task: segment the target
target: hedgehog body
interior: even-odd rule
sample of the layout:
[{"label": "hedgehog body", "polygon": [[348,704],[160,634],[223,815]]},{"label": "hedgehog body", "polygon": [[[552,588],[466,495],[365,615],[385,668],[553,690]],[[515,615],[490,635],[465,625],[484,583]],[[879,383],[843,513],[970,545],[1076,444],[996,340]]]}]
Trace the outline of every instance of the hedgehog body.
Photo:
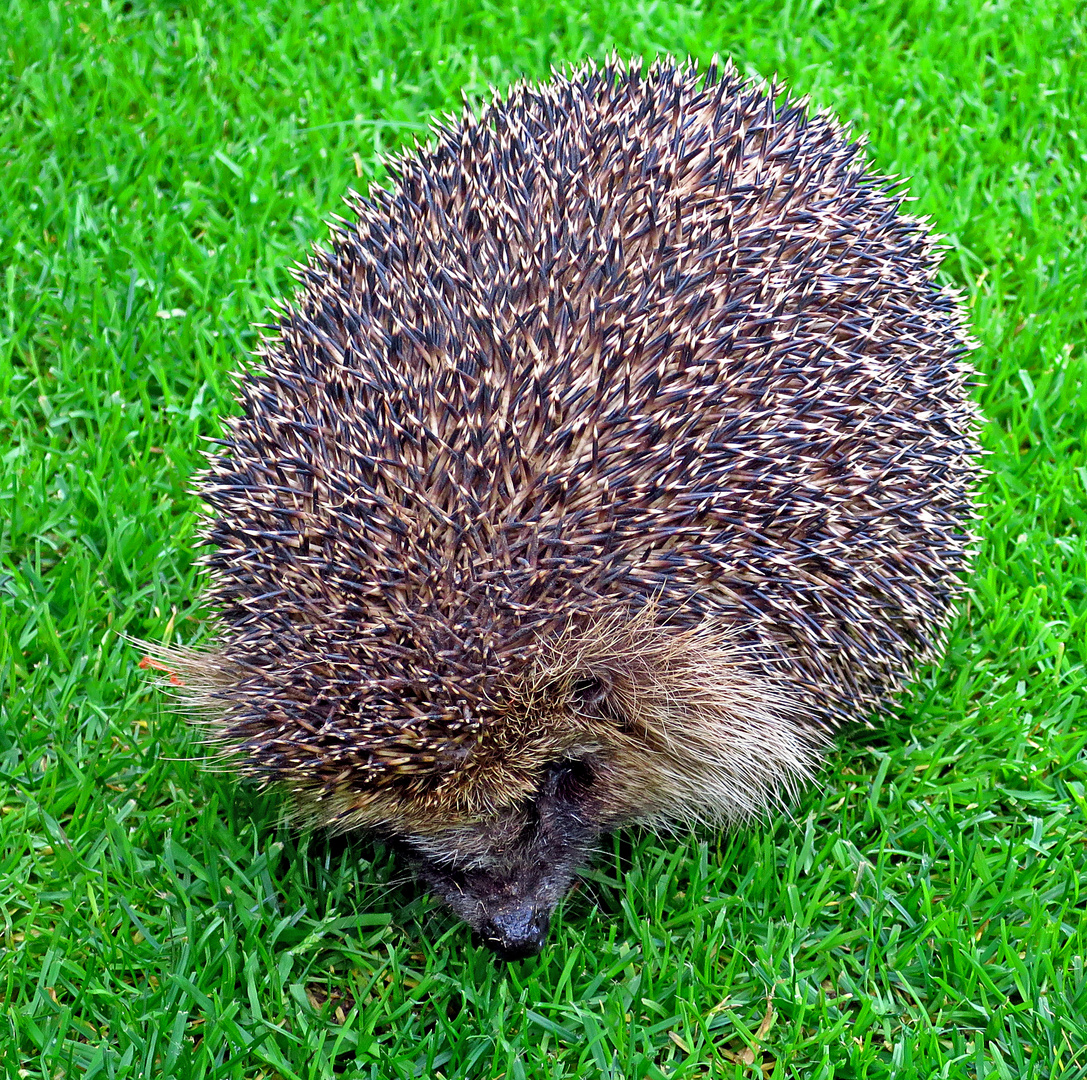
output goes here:
[{"label": "hedgehog body", "polygon": [[514,957],[538,950],[551,912],[600,832],[630,821],[741,821],[780,801],[811,773],[834,727],[868,717],[939,649],[969,562],[978,447],[963,355],[970,344],[957,298],[934,283],[939,257],[927,226],[900,213],[901,199],[832,120],[732,71],[609,63],[523,86],[438,130],[433,145],[392,161],[390,188],[350,199],[353,215],[300,273],[302,288],[240,386],[240,410],[200,487],[210,513],[210,599],[221,615],[217,650],[170,659],[243,771],[287,788],[306,819],[337,828],[372,827],[404,844],[427,881],[501,953]]}]

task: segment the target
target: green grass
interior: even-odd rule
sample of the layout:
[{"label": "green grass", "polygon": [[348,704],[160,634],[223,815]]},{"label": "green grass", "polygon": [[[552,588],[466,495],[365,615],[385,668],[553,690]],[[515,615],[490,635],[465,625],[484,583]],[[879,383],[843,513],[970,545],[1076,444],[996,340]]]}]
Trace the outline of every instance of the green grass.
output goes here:
[{"label": "green grass", "polygon": [[[1087,19],[1077,0],[920,0],[669,2],[455,0],[184,3],[12,0],[1,17],[0,280],[0,1067],[11,1077],[563,1077],[1076,1077],[1087,1075],[1087,823],[1084,698],[1087,483]],[[202,632],[192,557],[196,507],[186,483],[230,401],[230,380],[271,298],[290,291],[288,268],[321,236],[345,189],[381,176],[380,157],[469,94],[615,47],[623,53],[731,54],[743,70],[781,77],[869,134],[871,155],[882,171],[909,175],[918,206],[950,240],[946,277],[966,289],[978,338],[991,473],[974,593],[946,659],[878,730],[851,733],[789,820],[730,837],[622,835],[568,901],[542,958],[500,969],[380,851],[289,833],[277,805],[197,766],[198,742],[162,704],[121,635],[192,640]]]}]

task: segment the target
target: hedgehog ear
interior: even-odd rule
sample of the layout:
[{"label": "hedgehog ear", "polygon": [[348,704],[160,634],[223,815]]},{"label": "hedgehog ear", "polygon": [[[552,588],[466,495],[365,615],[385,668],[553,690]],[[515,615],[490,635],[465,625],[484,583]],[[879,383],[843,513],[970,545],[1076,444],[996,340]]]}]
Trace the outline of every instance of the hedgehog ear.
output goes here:
[{"label": "hedgehog ear", "polygon": [[598,713],[606,706],[610,687],[610,681],[606,676],[590,673],[584,673],[573,680],[570,689],[570,704],[575,711],[586,713]]},{"label": "hedgehog ear", "polygon": [[609,691],[604,686],[603,680],[595,675],[579,675],[570,685],[570,703],[578,713],[585,713],[594,712],[601,706]]}]

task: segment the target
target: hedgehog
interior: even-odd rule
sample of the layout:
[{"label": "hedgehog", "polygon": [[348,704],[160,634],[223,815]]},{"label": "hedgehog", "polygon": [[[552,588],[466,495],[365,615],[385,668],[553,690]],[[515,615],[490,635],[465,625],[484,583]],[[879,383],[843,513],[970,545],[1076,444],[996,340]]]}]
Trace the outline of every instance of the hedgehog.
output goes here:
[{"label": "hedgehog", "polygon": [[942,248],[926,222],[904,214],[901,183],[872,173],[858,140],[776,84],[743,78],[732,65],[612,60],[514,87],[435,126],[432,142],[389,159],[387,186],[347,197],[351,217],[333,219],[330,243],[295,270],[300,291],[277,309],[197,486],[206,509],[206,597],[217,619],[216,643],[202,652],[162,649],[158,655],[240,773],[285,791],[303,824],[376,833],[407,854],[422,881],[505,960],[539,953],[555,910],[604,835],[628,823],[739,825],[789,803],[843,725],[871,722],[921,665],[939,657],[973,555],[979,446],[966,352],[972,347],[959,294],[935,281]]}]

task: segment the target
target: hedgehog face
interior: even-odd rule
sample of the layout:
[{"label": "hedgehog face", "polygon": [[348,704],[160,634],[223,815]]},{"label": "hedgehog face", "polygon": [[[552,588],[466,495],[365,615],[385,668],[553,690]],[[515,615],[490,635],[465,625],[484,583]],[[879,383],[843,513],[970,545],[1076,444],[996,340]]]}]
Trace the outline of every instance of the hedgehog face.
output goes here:
[{"label": "hedgehog face", "polygon": [[[451,801],[434,803],[434,814],[420,820],[418,789],[390,812],[389,824],[427,887],[459,915],[500,958],[510,960],[535,955],[543,945],[553,912],[604,833],[623,823],[683,818],[732,822],[747,819],[778,799],[780,788],[812,771],[816,740],[799,738],[786,699],[768,680],[745,668],[729,644],[706,634],[653,631],[644,614],[619,627],[613,620],[559,640],[543,651],[540,671],[529,682],[545,689],[529,695],[530,708],[469,750],[442,787],[452,796],[489,809],[469,816]],[[501,793],[524,791],[523,797],[501,804]],[[461,814],[464,820],[441,827]],[[682,742],[670,734],[683,731]]]},{"label": "hedgehog face", "polygon": [[385,791],[356,793],[354,805],[343,810],[350,820],[378,826],[408,856],[421,880],[503,960],[534,956],[543,945],[553,912],[605,833],[629,821],[656,822],[681,818],[729,822],[745,820],[779,798],[779,789],[812,771],[817,740],[799,737],[785,697],[765,678],[744,667],[734,648],[709,633],[654,630],[645,613],[620,625],[614,618],[551,642],[540,654],[534,674],[523,675],[511,699],[522,703],[472,746],[462,747],[455,768],[424,780],[391,785]]},{"label": "hedgehog face", "polygon": [[407,836],[401,843],[424,883],[473,929],[478,938],[504,960],[515,960],[538,954],[546,940],[552,913],[569,888],[576,873],[588,862],[592,847],[603,830],[599,801],[593,794],[594,771],[586,761],[561,760],[545,769],[538,789],[530,799],[481,822],[428,835]]}]

